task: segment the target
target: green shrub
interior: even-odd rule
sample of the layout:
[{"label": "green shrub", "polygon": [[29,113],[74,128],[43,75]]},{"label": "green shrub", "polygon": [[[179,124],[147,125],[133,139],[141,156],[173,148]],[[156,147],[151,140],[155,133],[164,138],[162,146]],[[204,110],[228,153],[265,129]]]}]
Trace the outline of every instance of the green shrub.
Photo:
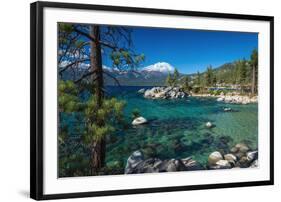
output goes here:
[{"label": "green shrub", "polygon": [[194,93],[199,93],[200,91],[200,87],[194,87],[193,90]]}]

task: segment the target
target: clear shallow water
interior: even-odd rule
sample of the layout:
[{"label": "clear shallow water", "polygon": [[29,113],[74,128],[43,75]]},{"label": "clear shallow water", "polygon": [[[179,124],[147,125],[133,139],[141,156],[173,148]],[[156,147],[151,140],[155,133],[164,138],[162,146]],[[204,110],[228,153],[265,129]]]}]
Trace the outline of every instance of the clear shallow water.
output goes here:
[{"label": "clear shallow water", "polygon": [[[159,100],[145,99],[142,94],[136,92],[143,87],[107,87],[109,94],[118,98],[126,101],[125,116],[128,123],[132,122],[131,114],[134,109],[138,109],[141,115],[147,119],[149,123],[144,125],[134,126],[129,125],[125,130],[119,131],[112,135],[108,140],[106,158],[107,165],[113,165],[118,161],[124,164],[131,153],[136,150],[142,150],[147,157],[158,157],[162,159],[175,158],[182,158],[191,156],[198,161],[205,164],[211,151],[219,150],[227,152],[229,148],[240,142],[245,142],[254,149],[257,148],[258,140],[258,108],[257,104],[241,105],[218,102],[213,98],[201,98],[189,97],[185,99],[167,100]],[[210,129],[206,128],[205,124],[209,121],[216,125]],[[234,112],[224,112],[222,107],[231,107]]]}]

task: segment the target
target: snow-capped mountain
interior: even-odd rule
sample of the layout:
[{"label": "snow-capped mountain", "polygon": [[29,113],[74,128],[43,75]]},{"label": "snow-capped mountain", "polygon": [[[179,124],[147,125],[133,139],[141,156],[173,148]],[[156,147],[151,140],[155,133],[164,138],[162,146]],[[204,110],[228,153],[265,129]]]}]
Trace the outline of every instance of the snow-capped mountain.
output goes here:
[{"label": "snow-capped mountain", "polygon": [[154,64],[143,68],[144,71],[155,71],[163,73],[167,73],[171,72],[171,73],[173,72],[175,68],[171,65],[169,63],[163,62],[159,62]]},{"label": "snow-capped mountain", "polygon": [[137,85],[149,86],[160,85],[164,85],[167,76],[169,72],[173,74],[175,67],[174,67],[168,63],[164,62],[159,62],[154,64],[153,64],[137,70],[133,70],[121,71],[116,68],[112,68],[105,66],[103,66],[103,70],[104,69],[106,73],[104,74],[105,82],[108,85],[113,85],[116,83],[115,82],[108,74],[115,77],[120,83],[122,85],[132,85],[130,86]]}]

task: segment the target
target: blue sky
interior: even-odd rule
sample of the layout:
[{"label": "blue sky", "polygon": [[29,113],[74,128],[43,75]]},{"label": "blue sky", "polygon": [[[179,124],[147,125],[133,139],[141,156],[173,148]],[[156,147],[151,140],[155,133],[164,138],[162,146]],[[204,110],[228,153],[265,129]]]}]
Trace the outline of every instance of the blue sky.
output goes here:
[{"label": "blue sky", "polygon": [[[144,53],[146,58],[142,66],[147,66],[159,62],[167,62],[178,69],[182,73],[194,73],[198,71],[203,72],[209,64],[215,68],[227,62],[231,62],[238,59],[249,59],[253,49],[258,47],[258,33],[229,32],[217,31],[190,30],[178,29],[152,28],[133,28],[132,38],[135,49],[137,53]],[[105,64],[110,66],[109,61],[104,61]]]}]

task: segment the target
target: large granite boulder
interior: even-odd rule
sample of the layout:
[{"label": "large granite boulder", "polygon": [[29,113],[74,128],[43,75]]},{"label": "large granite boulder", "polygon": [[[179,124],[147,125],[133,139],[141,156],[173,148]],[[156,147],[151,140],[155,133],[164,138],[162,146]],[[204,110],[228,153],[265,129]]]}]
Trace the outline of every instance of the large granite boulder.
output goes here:
[{"label": "large granite boulder", "polygon": [[140,164],[144,159],[144,157],[142,152],[137,150],[138,151],[133,152],[131,156],[129,156],[125,169],[125,174],[129,174],[134,173],[134,168],[135,170],[139,163]]},{"label": "large granite boulder", "polygon": [[211,153],[208,158],[208,163],[210,166],[215,165],[216,165],[216,164],[219,160],[223,160],[223,157],[221,153],[217,151],[216,151],[212,153]]}]

